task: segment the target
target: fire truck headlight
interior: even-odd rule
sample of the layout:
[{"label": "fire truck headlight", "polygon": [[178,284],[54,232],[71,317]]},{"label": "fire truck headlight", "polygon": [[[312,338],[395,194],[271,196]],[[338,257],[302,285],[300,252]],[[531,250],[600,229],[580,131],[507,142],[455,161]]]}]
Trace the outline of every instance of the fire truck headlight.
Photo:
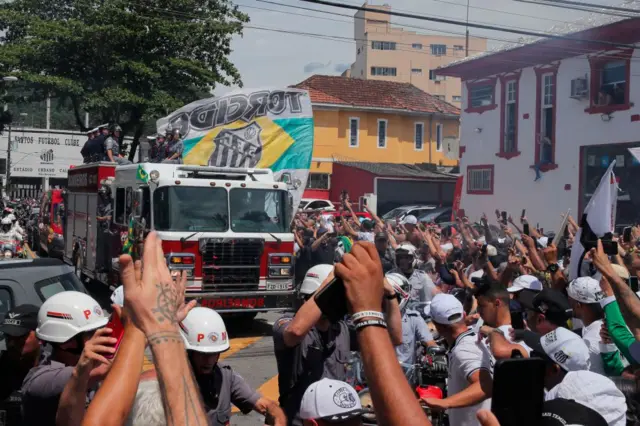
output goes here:
[{"label": "fire truck headlight", "polygon": [[291,275],[291,268],[289,267],[270,267],[269,270],[269,276],[272,277],[279,277],[283,278],[292,276]]},{"label": "fire truck headlight", "polygon": [[152,170],[149,174],[150,180],[154,182],[157,182],[160,176],[160,175],[159,171],[155,170]]}]

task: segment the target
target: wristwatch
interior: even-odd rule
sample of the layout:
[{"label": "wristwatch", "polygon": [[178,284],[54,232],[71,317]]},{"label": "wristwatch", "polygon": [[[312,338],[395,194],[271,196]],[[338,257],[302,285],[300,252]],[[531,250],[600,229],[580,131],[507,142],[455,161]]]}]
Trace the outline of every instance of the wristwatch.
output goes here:
[{"label": "wristwatch", "polygon": [[547,270],[549,272],[553,274],[559,271],[559,265],[556,263],[555,263],[553,264],[548,265]]}]

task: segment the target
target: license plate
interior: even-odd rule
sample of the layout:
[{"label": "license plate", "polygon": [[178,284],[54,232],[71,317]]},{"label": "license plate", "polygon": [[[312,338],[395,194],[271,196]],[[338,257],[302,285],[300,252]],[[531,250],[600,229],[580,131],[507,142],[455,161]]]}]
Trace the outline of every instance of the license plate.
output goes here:
[{"label": "license plate", "polygon": [[288,283],[286,282],[281,283],[273,282],[267,282],[266,285],[266,289],[269,291],[274,291],[287,290],[288,288]]}]

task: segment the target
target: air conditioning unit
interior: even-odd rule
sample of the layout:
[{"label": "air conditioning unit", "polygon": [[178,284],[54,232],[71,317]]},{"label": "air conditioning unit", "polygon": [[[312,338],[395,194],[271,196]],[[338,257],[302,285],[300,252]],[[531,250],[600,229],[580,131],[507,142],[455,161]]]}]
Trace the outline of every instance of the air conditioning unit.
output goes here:
[{"label": "air conditioning unit", "polygon": [[588,97],[589,92],[588,89],[588,81],[586,75],[585,77],[577,78],[571,80],[571,93],[570,97],[573,99],[577,99],[579,100]]}]

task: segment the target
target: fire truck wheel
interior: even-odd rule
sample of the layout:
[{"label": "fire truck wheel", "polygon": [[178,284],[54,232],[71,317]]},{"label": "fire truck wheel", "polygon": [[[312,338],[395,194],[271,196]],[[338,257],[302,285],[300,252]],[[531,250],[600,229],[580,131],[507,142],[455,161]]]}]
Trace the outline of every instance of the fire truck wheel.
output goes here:
[{"label": "fire truck wheel", "polygon": [[75,273],[78,278],[78,279],[82,280],[83,276],[82,271],[82,257],[80,253],[76,253],[74,264],[75,266]]}]

